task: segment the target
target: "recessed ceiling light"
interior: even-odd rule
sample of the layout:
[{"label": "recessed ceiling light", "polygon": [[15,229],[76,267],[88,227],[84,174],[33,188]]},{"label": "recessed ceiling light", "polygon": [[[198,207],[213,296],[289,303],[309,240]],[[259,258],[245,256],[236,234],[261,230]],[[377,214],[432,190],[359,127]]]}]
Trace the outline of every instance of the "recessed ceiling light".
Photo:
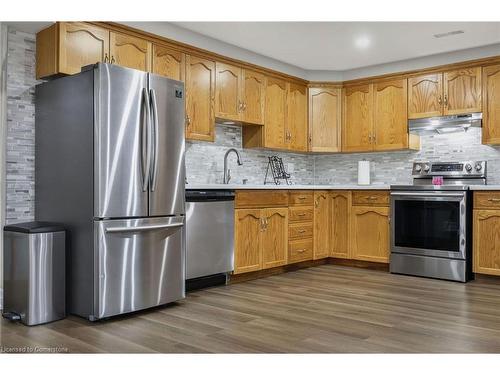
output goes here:
[{"label": "recessed ceiling light", "polygon": [[454,30],[456,31],[451,31],[443,33],[433,34],[434,38],[441,38],[455,35],[462,34],[465,32],[462,30]]},{"label": "recessed ceiling light", "polygon": [[365,36],[359,36],[355,41],[355,46],[360,49],[364,49],[368,48],[371,44],[371,41],[369,37]]}]

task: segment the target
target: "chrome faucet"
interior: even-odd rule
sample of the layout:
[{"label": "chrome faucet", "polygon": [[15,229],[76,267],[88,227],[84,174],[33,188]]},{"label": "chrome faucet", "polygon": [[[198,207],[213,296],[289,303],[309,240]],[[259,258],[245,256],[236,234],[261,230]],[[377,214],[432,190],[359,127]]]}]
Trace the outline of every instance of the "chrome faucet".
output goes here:
[{"label": "chrome faucet", "polygon": [[227,161],[228,155],[232,152],[236,153],[237,158],[237,162],[240,167],[243,163],[241,161],[240,155],[237,149],[233,148],[231,148],[225,153],[224,160],[224,171],[223,184],[228,184],[231,178],[230,169],[227,168]]}]

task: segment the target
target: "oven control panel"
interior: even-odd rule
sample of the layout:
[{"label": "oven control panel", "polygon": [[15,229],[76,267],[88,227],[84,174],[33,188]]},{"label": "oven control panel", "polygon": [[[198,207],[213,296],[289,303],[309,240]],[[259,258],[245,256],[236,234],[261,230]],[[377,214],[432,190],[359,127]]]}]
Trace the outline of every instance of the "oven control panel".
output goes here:
[{"label": "oven control panel", "polygon": [[486,176],[486,161],[465,161],[463,162],[414,162],[413,165],[412,174],[414,177],[441,176],[453,176],[458,177],[463,176],[478,177],[482,177]]}]

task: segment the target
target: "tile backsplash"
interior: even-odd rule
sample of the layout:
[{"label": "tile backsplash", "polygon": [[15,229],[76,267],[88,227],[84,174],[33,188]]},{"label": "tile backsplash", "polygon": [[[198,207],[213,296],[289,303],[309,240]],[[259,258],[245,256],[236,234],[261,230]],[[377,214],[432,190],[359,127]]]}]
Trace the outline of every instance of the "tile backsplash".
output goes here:
[{"label": "tile backsplash", "polygon": [[[186,141],[186,168],[188,184],[207,183],[221,183],[223,176],[223,157],[228,148],[233,147],[239,150],[242,157],[243,165],[238,167],[235,155],[229,155],[229,166],[232,176],[232,182],[241,183],[247,178],[248,183],[263,184],[269,155],[277,155],[282,157],[286,168],[292,175],[292,182],[296,184],[341,184],[357,182],[357,162],[362,159],[371,161],[373,183],[410,183],[411,162],[418,160],[439,160],[454,161],[471,159],[488,160],[488,183],[493,184],[500,184],[500,148],[481,145],[481,130],[473,128],[466,133],[426,136],[421,139],[421,152],[409,151],[357,154],[319,155],[310,155],[259,150],[242,149],[242,130],[238,126],[216,125],[216,139],[214,143],[191,141]],[[34,112],[35,60],[35,35],[25,33],[10,29],[8,33],[7,90],[7,169],[6,178],[7,188],[6,217],[8,223],[32,220],[34,215],[34,141],[35,133]]]}]

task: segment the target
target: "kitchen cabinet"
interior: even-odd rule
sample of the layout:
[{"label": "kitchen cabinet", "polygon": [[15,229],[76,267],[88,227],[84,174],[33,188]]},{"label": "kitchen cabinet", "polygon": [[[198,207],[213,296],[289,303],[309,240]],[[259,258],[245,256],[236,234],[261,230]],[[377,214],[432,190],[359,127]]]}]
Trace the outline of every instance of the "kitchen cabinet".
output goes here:
[{"label": "kitchen cabinet", "polygon": [[473,272],[478,273],[500,276],[500,209],[474,209],[473,216],[473,265]]},{"label": "kitchen cabinet", "polygon": [[235,237],[234,242],[235,246],[234,263],[234,273],[237,274],[247,272],[256,271],[262,269],[262,234],[263,230],[262,215],[262,210],[258,209],[235,209]]},{"label": "kitchen cabinet", "polygon": [[366,261],[388,263],[389,259],[389,193],[386,191],[353,191],[352,194],[351,218],[350,223],[349,237],[352,254],[352,258]]},{"label": "kitchen cabinet", "polygon": [[36,37],[36,78],[40,79],[59,74],[74,74],[80,72],[82,67],[99,62],[109,61],[109,46],[110,34],[108,30],[100,27],[81,22],[60,22],[54,24],[38,33]]},{"label": "kitchen cabinet", "polygon": [[482,95],[483,105],[482,140],[483,144],[497,145],[500,144],[500,64],[489,66],[483,68],[483,75],[482,79],[483,89]]},{"label": "kitchen cabinet", "polygon": [[168,78],[181,81],[185,81],[185,54],[179,51],[166,47],[155,44],[153,44],[152,69],[152,73],[164,76]]},{"label": "kitchen cabinet", "polygon": [[369,151],[373,149],[373,84],[364,84],[366,85],[354,86],[345,88],[343,97],[344,109],[344,119],[342,123],[342,150],[348,152]]},{"label": "kitchen cabinet", "polygon": [[216,65],[216,84],[215,107],[215,116],[222,119],[236,121],[241,121],[243,109],[242,92],[242,69],[228,64],[217,62]]},{"label": "kitchen cabinet", "polygon": [[288,82],[287,85],[287,104],[286,131],[285,137],[287,142],[287,148],[292,151],[308,151],[308,133],[307,110],[307,86]]},{"label": "kitchen cabinet", "polygon": [[410,136],[408,132],[407,117],[407,79],[397,79],[374,83],[373,85],[374,105],[374,115],[372,136],[373,148],[376,151],[385,151],[403,149],[408,147],[409,140]]},{"label": "kitchen cabinet", "polygon": [[288,208],[282,208],[246,209],[235,209],[235,264],[234,273],[237,274],[275,267],[286,264],[288,255]]},{"label": "kitchen cabinet", "polygon": [[314,208],[313,209],[314,193],[312,190],[295,190],[289,192],[289,227],[288,260],[288,264],[314,259],[313,258]]},{"label": "kitchen cabinet", "polygon": [[351,192],[347,191],[332,191],[329,193],[330,209],[330,233],[331,231],[330,242],[331,240],[329,257],[349,259],[351,256],[349,249],[350,244],[349,237],[349,225],[351,202]]},{"label": "kitchen cabinet", "polygon": [[110,31],[110,62],[121,66],[144,71],[151,71],[152,51],[152,43],[144,39],[121,33]]},{"label": "kitchen cabinet", "polygon": [[265,134],[264,144],[266,148],[280,149],[286,149],[285,137],[286,129],[286,83],[284,80],[272,77],[267,77],[265,97],[266,95],[265,114],[265,126],[264,124]]},{"label": "kitchen cabinet", "polygon": [[353,255],[353,259],[375,262],[389,263],[389,207],[361,206],[352,206],[351,223],[351,238]]},{"label": "kitchen cabinet", "polygon": [[315,152],[341,152],[341,89],[337,88],[309,88],[309,150]]},{"label": "kitchen cabinet", "polygon": [[279,266],[287,264],[288,246],[288,208],[268,208],[263,210],[262,211],[262,217],[264,230],[262,232],[262,268],[265,269]]},{"label": "kitchen cabinet", "polygon": [[265,105],[266,77],[264,74],[255,71],[244,69],[243,72],[243,86],[242,90],[243,110],[243,117],[242,121],[253,124],[264,125],[265,119],[264,111]]},{"label": "kitchen cabinet", "polygon": [[481,78],[482,76],[480,67],[474,67],[448,71],[443,73],[428,74],[420,76],[412,77],[408,79],[408,118],[413,119],[449,115],[481,112],[482,108],[481,95]]},{"label": "kitchen cabinet", "polygon": [[320,259],[328,257],[330,253],[331,243],[331,214],[329,194],[328,191],[314,191],[314,239],[313,244],[314,248],[313,255],[313,259]]},{"label": "kitchen cabinet", "polygon": [[215,115],[214,108],[215,86],[215,62],[210,60],[194,56],[186,55],[186,67],[185,71],[186,77],[185,87],[186,95],[186,138],[195,140],[210,141],[214,141],[215,129]]}]

